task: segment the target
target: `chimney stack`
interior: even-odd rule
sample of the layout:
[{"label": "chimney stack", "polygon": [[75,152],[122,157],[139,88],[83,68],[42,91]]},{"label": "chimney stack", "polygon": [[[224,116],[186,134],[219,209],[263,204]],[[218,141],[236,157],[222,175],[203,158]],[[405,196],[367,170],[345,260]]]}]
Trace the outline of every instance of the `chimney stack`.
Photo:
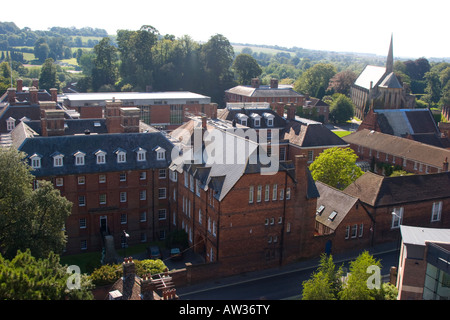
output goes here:
[{"label": "chimney stack", "polygon": [[276,106],[275,110],[277,114],[281,117],[284,117],[284,104],[280,103],[279,102]]},{"label": "chimney stack", "polygon": [[107,99],[105,108],[106,120],[106,124],[108,132],[109,133],[120,133],[122,132],[121,121],[121,115],[120,110],[122,106],[122,102],[119,100],[115,100],[115,98],[111,99],[113,100],[108,100]]},{"label": "chimney stack", "polygon": [[23,90],[23,80],[21,79],[17,79],[17,92],[22,92]]},{"label": "chimney stack", "polygon": [[41,116],[41,126],[42,136],[63,136],[65,132],[65,126],[64,128],[65,119],[64,117],[65,113],[63,110],[49,109],[42,109],[41,112],[44,116]]},{"label": "chimney stack", "polygon": [[32,81],[32,87],[36,87],[34,88],[39,89],[39,80],[35,78],[33,78]]},{"label": "chimney stack", "polygon": [[136,274],[136,269],[135,264],[131,256],[127,258],[124,258],[123,265],[122,263],[123,269],[123,276],[124,278],[129,275],[133,275]]},{"label": "chimney stack", "polygon": [[253,78],[251,81],[251,86],[254,88],[259,88],[260,84],[259,78]]},{"label": "chimney stack", "polygon": [[14,88],[9,88],[7,91],[7,100],[10,105],[14,105],[16,102],[16,89]]},{"label": "chimney stack", "polygon": [[51,88],[50,90],[51,98],[52,101],[57,102],[57,93],[58,95],[57,91],[59,91],[55,88]]},{"label": "chimney stack", "polygon": [[120,116],[122,132],[125,133],[139,133],[140,109],[136,107],[122,107],[124,108],[120,108]]},{"label": "chimney stack", "polygon": [[278,79],[271,79],[270,82],[270,88],[273,89],[277,89],[278,87]]},{"label": "chimney stack", "polygon": [[292,104],[291,103],[288,107],[287,116],[287,120],[295,120],[296,108],[296,106]]},{"label": "chimney stack", "polygon": [[33,104],[38,104],[38,89],[34,86],[29,89],[30,97],[30,103]]},{"label": "chimney stack", "polygon": [[443,164],[443,172],[448,172],[449,170],[449,166],[448,159],[447,156]]}]

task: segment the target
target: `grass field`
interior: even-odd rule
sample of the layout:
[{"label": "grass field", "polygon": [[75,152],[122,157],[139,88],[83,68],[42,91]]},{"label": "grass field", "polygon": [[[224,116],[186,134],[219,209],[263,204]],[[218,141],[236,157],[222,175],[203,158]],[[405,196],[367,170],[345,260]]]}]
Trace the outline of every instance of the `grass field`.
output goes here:
[{"label": "grass field", "polygon": [[337,130],[331,132],[335,133],[337,136],[342,137],[343,137],[352,133],[351,131]]}]

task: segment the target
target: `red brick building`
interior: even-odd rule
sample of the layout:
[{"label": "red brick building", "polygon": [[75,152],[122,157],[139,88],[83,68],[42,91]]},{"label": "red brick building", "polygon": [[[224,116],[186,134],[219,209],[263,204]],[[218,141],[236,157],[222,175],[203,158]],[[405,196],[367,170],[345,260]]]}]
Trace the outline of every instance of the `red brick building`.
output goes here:
[{"label": "red brick building", "polygon": [[371,244],[395,241],[399,239],[399,229],[401,225],[435,228],[450,228],[450,172],[445,172],[433,174],[414,175],[393,177],[386,177],[367,172],[346,188],[343,192],[359,199],[364,209],[374,222]]}]

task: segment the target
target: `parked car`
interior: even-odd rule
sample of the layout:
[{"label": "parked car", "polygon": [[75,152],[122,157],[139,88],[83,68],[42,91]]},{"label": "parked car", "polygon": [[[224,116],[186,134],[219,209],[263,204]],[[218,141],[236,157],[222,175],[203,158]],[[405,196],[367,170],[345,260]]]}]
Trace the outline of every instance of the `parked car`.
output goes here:
[{"label": "parked car", "polygon": [[148,256],[149,254],[150,259],[162,259],[162,256],[160,248],[157,246],[151,246],[147,248]]},{"label": "parked car", "polygon": [[171,260],[181,260],[183,257],[182,253],[178,247],[174,247],[176,248],[171,248],[170,252],[170,256]]}]

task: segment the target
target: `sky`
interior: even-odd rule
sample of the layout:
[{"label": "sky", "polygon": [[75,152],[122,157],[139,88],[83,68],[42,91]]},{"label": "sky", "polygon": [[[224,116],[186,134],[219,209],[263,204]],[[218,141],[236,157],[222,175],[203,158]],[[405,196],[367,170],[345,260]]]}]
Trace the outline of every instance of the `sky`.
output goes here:
[{"label": "sky", "polygon": [[170,0],[166,1],[142,0],[109,1],[101,0],[78,0],[69,2],[50,0],[23,0],[19,2],[23,9],[17,10],[17,14],[9,17],[4,14],[0,21],[12,21],[20,28],[28,27],[34,30],[46,30],[51,27],[88,27],[104,29],[110,34],[115,34],[118,29],[138,30],[142,25],[151,25],[163,35],[170,34],[180,37],[188,34],[194,41],[205,42],[215,35],[220,33],[232,43],[244,43],[262,45],[276,45],[289,48],[296,47],[308,49],[377,54],[383,56],[387,55],[391,34],[394,40],[394,56],[404,58],[431,58],[450,57],[449,25],[448,20],[450,4],[449,0],[379,0],[375,1],[359,0],[286,0],[282,1],[270,0],[251,1],[247,0]]}]

